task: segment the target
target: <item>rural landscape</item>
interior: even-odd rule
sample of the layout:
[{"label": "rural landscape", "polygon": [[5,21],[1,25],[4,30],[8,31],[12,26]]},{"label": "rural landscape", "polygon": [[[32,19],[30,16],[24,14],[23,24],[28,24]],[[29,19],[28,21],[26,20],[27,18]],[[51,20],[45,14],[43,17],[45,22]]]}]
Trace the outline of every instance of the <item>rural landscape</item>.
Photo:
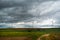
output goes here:
[{"label": "rural landscape", "polygon": [[47,28],[49,29],[45,28],[44,29],[38,28],[3,28],[5,29],[0,29],[0,40],[60,40],[60,29],[58,28]]},{"label": "rural landscape", "polygon": [[60,0],[0,0],[0,40],[60,40]]}]

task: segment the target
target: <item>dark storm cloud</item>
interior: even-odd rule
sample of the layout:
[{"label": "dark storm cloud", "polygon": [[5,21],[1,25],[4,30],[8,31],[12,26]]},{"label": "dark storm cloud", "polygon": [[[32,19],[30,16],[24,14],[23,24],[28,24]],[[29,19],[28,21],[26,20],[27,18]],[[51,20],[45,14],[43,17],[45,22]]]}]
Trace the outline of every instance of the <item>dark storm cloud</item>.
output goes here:
[{"label": "dark storm cloud", "polygon": [[22,3],[26,0],[0,0],[0,9],[5,8],[17,6],[23,6],[24,4]]},{"label": "dark storm cloud", "polygon": [[[38,21],[38,22],[43,22],[44,20],[53,19],[56,20],[56,23],[59,23],[60,24],[60,21],[59,21],[60,20],[60,16],[58,16],[59,15],[58,10],[60,10],[59,8],[60,8],[60,0],[0,0],[0,23],[5,23],[5,24],[2,24],[3,25],[9,26],[10,25],[11,27],[22,26],[22,27],[25,27],[25,26],[19,25],[17,24],[17,22],[30,22],[30,21]],[[6,23],[11,23],[11,24],[6,24]],[[12,26],[12,23],[13,23],[13,26]],[[15,22],[16,24],[14,24]],[[14,25],[16,25],[16,26],[14,26]],[[60,11],[59,12],[60,12]],[[52,18],[53,17],[53,18]]]},{"label": "dark storm cloud", "polygon": [[32,18],[34,16],[32,14],[28,14],[26,10],[25,9],[24,10],[22,6],[21,8],[19,7],[15,7],[11,8],[8,8],[2,9],[1,14],[0,12],[1,17],[0,18],[2,18],[0,21],[1,22],[15,22],[22,21]]},{"label": "dark storm cloud", "polygon": [[36,3],[40,2],[39,3],[47,1],[56,1],[54,0],[0,0],[0,9],[9,7],[16,6],[22,6],[26,4],[30,6],[30,3],[32,6],[32,3],[38,2]]},{"label": "dark storm cloud", "polygon": [[[1,19],[0,22],[6,22],[7,23],[8,22],[9,23],[9,22],[11,23],[11,22],[19,22],[19,21],[23,21],[31,18],[34,16],[32,14],[27,13],[28,7],[30,3],[29,2],[31,2],[31,1],[26,1],[26,0],[0,0],[0,18]],[[28,2],[26,3],[26,2]],[[27,4],[28,3],[28,4]]]},{"label": "dark storm cloud", "polygon": [[[33,1],[35,0],[12,0],[14,1],[10,0],[0,0],[0,9],[1,7],[0,12],[0,16],[1,14],[0,19],[1,19],[0,22],[17,22],[26,20],[34,17],[36,14],[34,16],[33,12],[32,14],[27,11],[31,9],[32,9],[32,4],[38,0]],[[29,21],[30,21],[30,20],[29,19]]]},{"label": "dark storm cloud", "polygon": [[[16,2],[16,0],[15,1],[12,1],[12,0],[6,0],[4,1],[4,0],[1,0],[1,4],[4,4],[0,6],[7,7],[2,9],[0,14],[2,15],[2,21],[0,21],[0,22],[15,22],[16,21],[18,22],[18,21],[25,20],[29,18],[30,20],[28,21],[35,20],[36,18],[32,18],[32,19],[30,19],[31,17],[33,17],[33,16],[37,16],[37,17],[40,16],[41,17],[39,14],[39,13],[38,14],[36,9],[34,9],[34,6],[36,6],[37,5],[38,6],[40,3],[38,3],[39,0],[37,1],[37,0],[27,0],[24,5],[22,6],[23,3],[20,3],[24,1],[18,1]],[[28,12],[28,10],[30,11],[31,10],[33,11],[33,10],[36,10],[36,12],[33,12],[31,13],[31,12]],[[44,15],[42,15],[42,18]],[[39,9],[38,11],[40,11]],[[17,5],[18,4],[18,6]],[[31,4],[29,5],[29,4]],[[25,5],[27,5],[25,6]],[[26,8],[26,7],[28,7]],[[36,8],[38,8],[36,7]],[[27,2],[27,3],[26,3]],[[21,5],[20,4],[21,4]],[[37,4],[38,4],[38,5]],[[3,6],[4,5],[4,6]]]}]

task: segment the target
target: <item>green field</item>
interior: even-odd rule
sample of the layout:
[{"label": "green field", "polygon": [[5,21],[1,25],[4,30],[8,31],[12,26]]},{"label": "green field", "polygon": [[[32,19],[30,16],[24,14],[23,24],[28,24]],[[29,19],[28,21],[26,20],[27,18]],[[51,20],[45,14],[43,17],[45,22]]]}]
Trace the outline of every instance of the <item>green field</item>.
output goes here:
[{"label": "green field", "polygon": [[0,29],[0,37],[22,37],[23,36],[32,37],[33,39],[34,40],[42,35],[47,34],[54,34],[52,33],[60,35],[60,29],[56,28],[57,29],[36,29],[26,30],[22,30],[10,29]]}]

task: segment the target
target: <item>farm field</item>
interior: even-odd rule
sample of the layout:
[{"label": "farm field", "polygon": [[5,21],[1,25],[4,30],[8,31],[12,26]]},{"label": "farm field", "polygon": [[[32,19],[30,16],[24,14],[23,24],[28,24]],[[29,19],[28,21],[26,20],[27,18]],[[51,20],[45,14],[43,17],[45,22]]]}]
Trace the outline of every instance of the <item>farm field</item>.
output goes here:
[{"label": "farm field", "polygon": [[[46,37],[46,35],[50,36],[48,35],[52,36],[53,39],[56,40],[60,40],[60,29],[58,28],[45,29],[33,28],[25,28],[27,29],[23,28],[10,28],[6,29],[0,29],[0,40],[49,40],[52,38],[48,39],[50,38],[46,39],[47,38],[43,39],[45,34]],[[57,39],[54,39],[53,36],[58,36],[57,37]],[[5,39],[3,39],[3,38],[4,38]]]}]

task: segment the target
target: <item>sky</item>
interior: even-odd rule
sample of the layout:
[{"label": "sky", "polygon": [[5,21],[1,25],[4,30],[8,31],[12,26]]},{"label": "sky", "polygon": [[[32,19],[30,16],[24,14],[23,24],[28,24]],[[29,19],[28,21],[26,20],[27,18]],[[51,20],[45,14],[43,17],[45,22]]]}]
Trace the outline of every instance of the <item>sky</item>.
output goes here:
[{"label": "sky", "polygon": [[[60,28],[60,0],[0,0],[0,28]],[[52,25],[52,26],[51,27],[51,25]]]}]

